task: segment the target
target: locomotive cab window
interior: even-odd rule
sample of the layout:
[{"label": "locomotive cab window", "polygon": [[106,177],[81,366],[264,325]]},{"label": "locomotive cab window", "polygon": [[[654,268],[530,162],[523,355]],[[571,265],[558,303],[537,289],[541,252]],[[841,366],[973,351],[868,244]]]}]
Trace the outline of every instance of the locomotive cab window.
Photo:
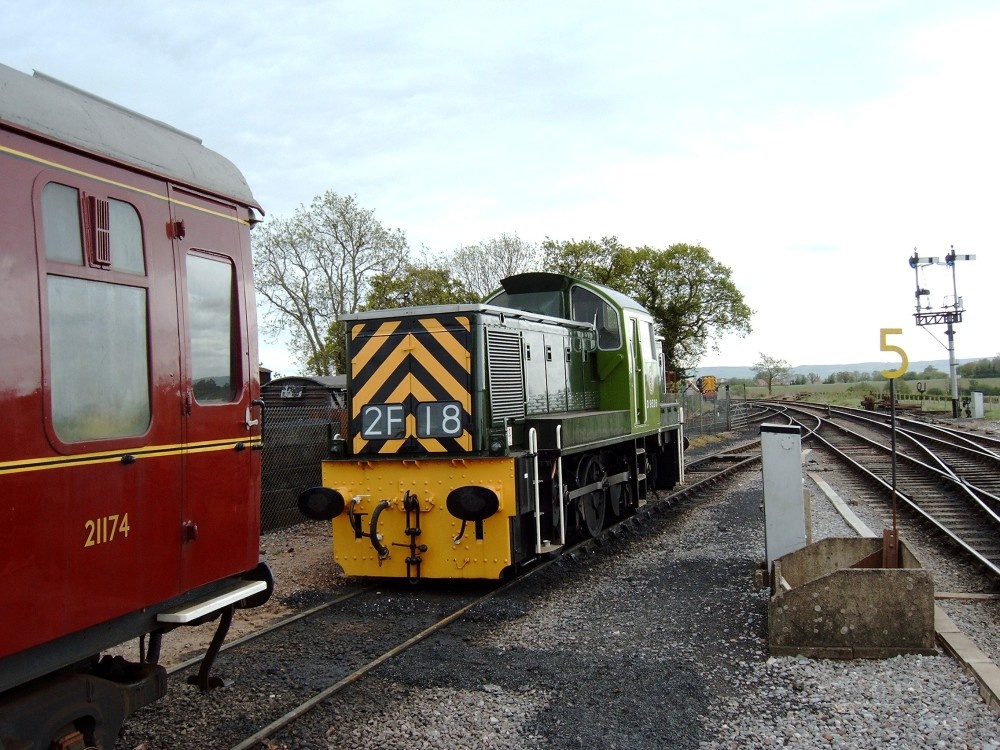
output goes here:
[{"label": "locomotive cab window", "polygon": [[546,315],[558,317],[564,317],[561,307],[561,297],[559,293],[550,291],[509,293],[502,291],[488,300],[488,304],[535,313],[541,315]]},{"label": "locomotive cab window", "polygon": [[651,322],[647,321],[640,324],[642,335],[641,334],[642,353],[645,359],[649,360],[654,359],[656,355],[655,336],[653,325]]},{"label": "locomotive cab window", "polygon": [[141,226],[137,212],[130,204],[102,196],[83,195],[77,188],[49,182],[40,195],[47,304],[46,328],[51,426],[59,440],[68,443],[143,435],[149,427],[151,416],[148,355],[148,284],[146,278]]},{"label": "locomotive cab window", "polygon": [[191,253],[187,257],[187,280],[192,380],[195,399],[200,403],[230,403],[236,399],[236,384],[239,376],[236,365],[234,267],[227,258]]},{"label": "locomotive cab window", "polygon": [[579,286],[574,286],[571,293],[572,313],[572,319],[581,322],[591,323],[596,326],[598,335],[598,347],[603,350],[610,350],[619,349],[622,344],[618,313],[613,306],[590,290]]}]

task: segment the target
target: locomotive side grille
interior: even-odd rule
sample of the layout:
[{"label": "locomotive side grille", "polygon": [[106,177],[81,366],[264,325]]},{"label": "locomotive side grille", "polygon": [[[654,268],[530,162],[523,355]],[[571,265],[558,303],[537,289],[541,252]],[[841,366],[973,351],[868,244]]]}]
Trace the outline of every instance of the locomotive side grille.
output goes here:
[{"label": "locomotive side grille", "polygon": [[488,381],[493,420],[525,416],[525,387],[520,333],[516,332],[487,328]]}]

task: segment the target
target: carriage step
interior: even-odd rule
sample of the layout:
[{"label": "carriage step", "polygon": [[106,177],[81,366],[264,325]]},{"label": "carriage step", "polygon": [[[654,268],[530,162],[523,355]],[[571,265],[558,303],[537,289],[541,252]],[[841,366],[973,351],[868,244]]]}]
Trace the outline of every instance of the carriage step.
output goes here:
[{"label": "carriage step", "polygon": [[179,609],[157,613],[156,620],[161,622],[185,624],[249,597],[266,589],[268,584],[264,581],[258,580],[246,581],[240,580],[234,582],[210,598],[191,603]]},{"label": "carriage step", "polygon": [[559,544],[555,544],[547,542],[543,542],[542,544],[536,545],[536,554],[544,554],[554,552],[562,548],[563,545]]}]

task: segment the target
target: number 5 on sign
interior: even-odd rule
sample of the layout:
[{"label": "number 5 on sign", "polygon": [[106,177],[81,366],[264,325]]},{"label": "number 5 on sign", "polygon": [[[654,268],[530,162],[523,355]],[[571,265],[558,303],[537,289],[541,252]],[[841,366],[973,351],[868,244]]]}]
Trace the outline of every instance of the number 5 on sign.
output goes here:
[{"label": "number 5 on sign", "polygon": [[880,351],[892,351],[898,353],[901,359],[901,363],[900,367],[894,370],[884,370],[880,373],[888,379],[892,379],[902,377],[908,369],[908,359],[904,350],[898,346],[888,344],[886,340],[887,336],[902,334],[902,329],[896,328],[882,328],[880,331]]}]

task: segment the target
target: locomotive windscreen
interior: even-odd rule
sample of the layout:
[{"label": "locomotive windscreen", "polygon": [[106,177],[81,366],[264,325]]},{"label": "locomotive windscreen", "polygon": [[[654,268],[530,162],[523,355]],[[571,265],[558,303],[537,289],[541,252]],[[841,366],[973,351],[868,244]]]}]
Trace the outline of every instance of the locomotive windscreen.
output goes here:
[{"label": "locomotive windscreen", "polygon": [[564,306],[564,293],[568,286],[569,278],[563,275],[544,272],[534,272],[507,277],[501,281],[502,289],[496,292],[484,301],[489,304],[538,314],[563,318],[569,317]]},{"label": "locomotive windscreen", "polygon": [[562,309],[562,293],[548,291],[538,292],[509,293],[505,291],[497,294],[489,300],[489,304],[544,315],[558,317],[566,317]]}]

